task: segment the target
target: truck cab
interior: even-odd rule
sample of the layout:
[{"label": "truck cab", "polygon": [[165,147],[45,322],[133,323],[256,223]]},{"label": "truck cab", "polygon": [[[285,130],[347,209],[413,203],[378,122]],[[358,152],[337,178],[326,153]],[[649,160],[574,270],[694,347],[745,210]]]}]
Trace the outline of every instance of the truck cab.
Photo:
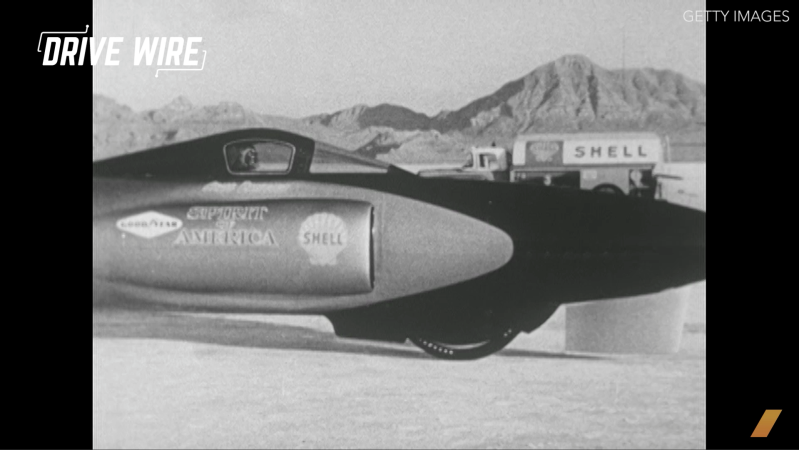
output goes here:
[{"label": "truck cab", "polygon": [[493,147],[472,147],[470,150],[470,159],[462,169],[466,173],[480,174],[487,179],[495,181],[509,181],[510,159],[509,152],[504,148],[491,146]]},{"label": "truck cab", "polygon": [[469,159],[465,165],[459,168],[423,170],[418,173],[421,177],[442,177],[458,179],[464,179],[494,181],[501,181],[506,182],[510,181],[510,152],[504,148],[495,146],[483,147],[478,146],[470,149]]}]

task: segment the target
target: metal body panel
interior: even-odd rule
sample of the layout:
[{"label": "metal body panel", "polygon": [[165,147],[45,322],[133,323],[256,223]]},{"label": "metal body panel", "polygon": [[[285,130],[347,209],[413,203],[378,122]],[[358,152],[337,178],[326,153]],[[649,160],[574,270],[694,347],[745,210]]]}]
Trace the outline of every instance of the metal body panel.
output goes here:
[{"label": "metal body panel", "polygon": [[[513,256],[513,242],[506,233],[479,220],[436,206],[390,194],[362,188],[306,181],[222,182],[213,181],[202,184],[95,179],[95,192],[117,192],[105,202],[95,201],[95,276],[143,299],[181,305],[271,311],[328,311],[365,305],[433,290],[481,276],[502,267]],[[264,206],[270,210],[259,218],[265,223],[260,230],[270,230],[276,245],[175,245],[181,241],[211,238],[206,235],[192,237],[194,228],[215,232],[216,224],[209,220],[191,220],[213,205],[248,207]],[[345,220],[348,229],[357,223],[353,233],[359,237],[358,246],[343,250],[340,255],[350,258],[335,266],[313,266],[299,242],[301,222],[317,212],[331,211]],[[182,228],[150,240],[134,236],[114,226],[118,221],[141,211],[154,211],[183,220]],[[363,265],[369,247],[365,228],[367,215],[372,215],[372,287],[367,283],[369,270]]]},{"label": "metal body panel", "polygon": [[[125,283],[149,286],[158,289],[227,293],[236,292],[320,295],[338,295],[364,293],[372,290],[371,230],[372,206],[368,203],[343,200],[304,200],[289,200],[212,202],[151,205],[144,214],[138,210],[119,210],[98,221],[99,244],[109,252],[106,279]],[[150,237],[138,235],[129,228],[140,217],[157,213],[178,226],[162,234]]]}]

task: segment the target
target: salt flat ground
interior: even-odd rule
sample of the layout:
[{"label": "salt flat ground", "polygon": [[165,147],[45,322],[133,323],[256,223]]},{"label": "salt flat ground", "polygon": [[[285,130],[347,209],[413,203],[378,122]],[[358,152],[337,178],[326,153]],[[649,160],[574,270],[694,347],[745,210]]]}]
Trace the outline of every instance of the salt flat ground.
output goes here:
[{"label": "salt flat ground", "polygon": [[[691,286],[681,350],[673,355],[602,356],[565,353],[564,308],[534,333],[520,335],[505,350],[479,361],[453,362],[434,360],[410,344],[387,344],[336,338],[326,318],[311,316],[176,314],[95,309],[93,315],[93,444],[95,448],[661,448],[705,448],[706,331],[706,282]],[[705,164],[684,164],[671,170],[688,175],[669,191],[670,201],[705,209]]]},{"label": "salt flat ground", "polygon": [[543,326],[531,334],[522,334],[501,352],[478,361],[450,362],[433,359],[409,344],[387,344],[336,338],[326,318],[309,316],[174,314],[94,309],[93,321],[93,443],[95,448],[198,448],[388,448],[704,448],[706,365],[704,307],[705,283],[693,285],[686,328],[679,353],[670,355],[620,356],[564,354],[564,315],[561,309]]}]

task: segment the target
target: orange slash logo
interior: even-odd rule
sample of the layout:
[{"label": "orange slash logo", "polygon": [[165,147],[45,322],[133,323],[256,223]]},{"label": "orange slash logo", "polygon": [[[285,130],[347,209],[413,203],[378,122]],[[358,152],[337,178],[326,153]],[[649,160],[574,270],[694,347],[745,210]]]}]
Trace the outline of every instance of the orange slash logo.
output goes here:
[{"label": "orange slash logo", "polygon": [[760,420],[751,436],[752,437],[767,437],[781,412],[781,410],[766,410]]}]

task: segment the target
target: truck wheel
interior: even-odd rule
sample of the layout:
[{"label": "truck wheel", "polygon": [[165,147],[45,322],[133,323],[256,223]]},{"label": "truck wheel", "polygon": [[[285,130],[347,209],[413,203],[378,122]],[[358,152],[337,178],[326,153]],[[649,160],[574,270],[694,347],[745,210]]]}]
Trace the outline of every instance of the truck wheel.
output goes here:
[{"label": "truck wheel", "polygon": [[623,191],[616,186],[608,184],[604,184],[598,186],[593,189],[594,192],[606,193],[619,195],[623,195]]},{"label": "truck wheel", "polygon": [[472,360],[481,358],[492,354],[502,349],[510,343],[519,333],[519,331],[509,327],[504,331],[486,340],[481,341],[464,345],[456,345],[439,342],[420,337],[413,337],[409,338],[414,344],[429,354],[440,359],[453,360]]}]

